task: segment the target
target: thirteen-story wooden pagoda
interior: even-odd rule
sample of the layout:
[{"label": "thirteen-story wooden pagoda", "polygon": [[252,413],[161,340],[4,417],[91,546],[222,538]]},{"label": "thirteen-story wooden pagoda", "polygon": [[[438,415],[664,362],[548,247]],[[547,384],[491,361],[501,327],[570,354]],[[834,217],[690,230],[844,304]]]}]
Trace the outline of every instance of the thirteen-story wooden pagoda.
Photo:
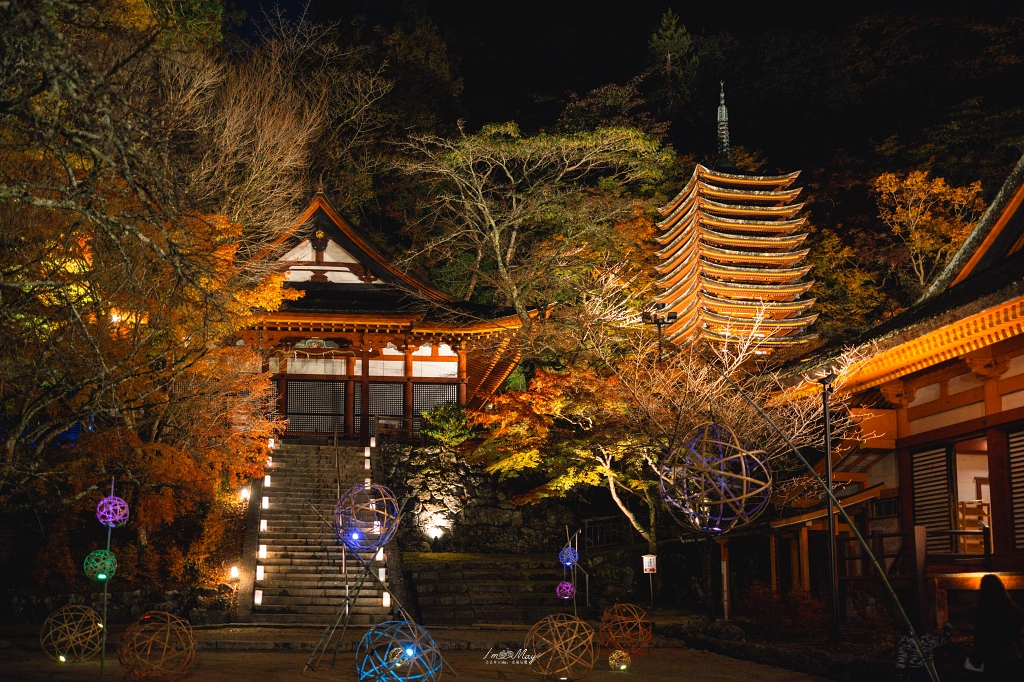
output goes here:
[{"label": "thirteen-story wooden pagoda", "polygon": [[815,301],[804,296],[814,282],[802,280],[812,267],[801,264],[809,250],[801,247],[808,234],[803,229],[806,218],[797,216],[804,204],[794,202],[801,190],[791,186],[800,172],[774,176],[750,175],[737,170],[729,160],[728,118],[723,89],[718,112],[719,138],[719,161],[712,169],[698,163],[688,184],[669,204],[659,210],[665,218],[658,225],[662,232],[657,241],[661,244],[657,300],[665,314],[676,314],[665,331],[669,340],[685,341],[698,336],[719,341],[741,341],[754,334],[762,347],[792,345],[813,338],[803,332],[817,316],[806,313]]}]

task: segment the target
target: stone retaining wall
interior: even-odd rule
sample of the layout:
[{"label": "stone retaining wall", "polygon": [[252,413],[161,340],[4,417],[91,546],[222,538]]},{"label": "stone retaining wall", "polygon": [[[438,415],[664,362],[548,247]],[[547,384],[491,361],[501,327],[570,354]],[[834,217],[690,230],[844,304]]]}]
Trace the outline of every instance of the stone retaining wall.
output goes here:
[{"label": "stone retaining wall", "polygon": [[[234,622],[235,599],[234,588],[228,585],[221,585],[217,588],[193,588],[165,591],[152,591],[112,592],[108,598],[108,622],[114,624],[126,624],[148,611],[166,611],[185,618],[194,625]],[[86,604],[102,614],[103,592],[42,597],[14,597],[0,608],[0,620],[10,623],[40,624],[52,612],[68,604]]]},{"label": "stone retaining wall", "polygon": [[407,513],[399,530],[399,542],[404,551],[431,551],[512,554],[555,552],[565,544],[566,526],[574,530],[580,525],[577,516],[566,503],[558,500],[547,500],[537,504],[517,506],[510,500],[521,491],[522,483],[497,480],[499,476],[486,473],[482,468],[467,464],[451,451],[440,447],[419,447],[388,444],[383,446],[378,459],[384,481],[400,499],[408,496]]}]

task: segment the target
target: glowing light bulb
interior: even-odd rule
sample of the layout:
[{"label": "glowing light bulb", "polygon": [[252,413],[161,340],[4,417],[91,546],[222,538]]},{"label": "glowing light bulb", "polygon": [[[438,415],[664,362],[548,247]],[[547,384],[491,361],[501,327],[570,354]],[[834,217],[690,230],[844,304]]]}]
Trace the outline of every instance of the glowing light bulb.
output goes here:
[{"label": "glowing light bulb", "polygon": [[238,566],[232,566],[230,570],[230,576],[232,580],[240,579],[239,578],[240,575]]},{"label": "glowing light bulb", "polygon": [[59,661],[63,663],[66,662],[66,659],[64,655],[59,655],[58,657]]},{"label": "glowing light bulb", "polygon": [[100,573],[96,576],[98,580],[102,581],[107,579],[107,575],[104,573]]},{"label": "glowing light bulb", "polygon": [[241,489],[240,494],[240,498],[243,500],[248,500],[250,497],[250,489],[247,487]]},{"label": "glowing light bulb", "polygon": [[411,648],[406,648],[405,653],[407,654],[405,655],[411,656],[414,654],[414,650]]},{"label": "glowing light bulb", "polygon": [[354,540],[358,540],[360,536],[361,535],[357,532],[353,532],[350,537]]}]

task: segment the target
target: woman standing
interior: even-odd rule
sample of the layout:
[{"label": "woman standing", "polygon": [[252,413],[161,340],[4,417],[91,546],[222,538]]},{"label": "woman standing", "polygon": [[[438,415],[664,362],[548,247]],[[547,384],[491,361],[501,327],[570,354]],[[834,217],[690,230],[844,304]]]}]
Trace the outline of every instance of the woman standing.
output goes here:
[{"label": "woman standing", "polygon": [[981,581],[976,616],[974,644],[968,660],[976,668],[984,667],[983,679],[995,682],[1016,682],[1022,679],[1022,654],[1024,650],[1020,632],[1024,618],[1019,607],[1012,601],[1002,582],[997,576],[990,574],[984,576]]}]

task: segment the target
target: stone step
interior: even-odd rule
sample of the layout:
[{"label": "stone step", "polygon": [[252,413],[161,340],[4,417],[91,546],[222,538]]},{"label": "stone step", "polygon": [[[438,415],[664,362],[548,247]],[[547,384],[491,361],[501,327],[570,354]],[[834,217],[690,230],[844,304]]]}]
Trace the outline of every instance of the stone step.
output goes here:
[{"label": "stone step", "polygon": [[[341,604],[309,605],[292,604],[286,605],[267,605],[263,604],[258,607],[253,607],[259,609],[261,613],[267,614],[276,613],[303,614],[310,614],[331,615],[337,613]],[[382,615],[386,614],[388,610],[382,608],[368,607],[359,607],[363,613],[371,614],[379,610]]]},{"label": "stone step", "polygon": [[[266,557],[257,561],[263,568],[264,579],[255,583],[262,592],[261,605],[253,607],[253,621],[264,623],[329,623],[345,600],[346,584],[353,588],[363,575],[363,567],[355,556],[349,553],[345,571],[342,571],[342,545],[330,526],[340,486],[342,491],[361,484],[372,475],[372,470],[366,470],[362,447],[338,447],[337,454],[332,446],[282,444],[274,451],[272,466],[267,469],[271,484],[263,489],[262,496],[268,498],[268,509],[260,509],[260,519],[267,522],[267,530],[259,534],[259,545],[266,545]],[[353,624],[367,625],[387,619],[390,610],[382,607],[383,590],[374,581],[368,580],[358,595],[353,595]],[[375,575],[383,564],[374,560],[375,552],[359,553],[364,560],[371,563]],[[339,475],[338,457],[342,465]]]},{"label": "stone step", "polygon": [[[327,616],[320,615],[314,616],[303,613],[285,613],[279,612],[263,613],[253,610],[253,623],[266,623],[270,624],[289,623],[300,623],[312,625],[323,626],[334,622],[334,614]],[[367,615],[359,613],[352,613],[348,623],[349,626],[371,626],[387,620],[387,614],[376,614]]]}]

